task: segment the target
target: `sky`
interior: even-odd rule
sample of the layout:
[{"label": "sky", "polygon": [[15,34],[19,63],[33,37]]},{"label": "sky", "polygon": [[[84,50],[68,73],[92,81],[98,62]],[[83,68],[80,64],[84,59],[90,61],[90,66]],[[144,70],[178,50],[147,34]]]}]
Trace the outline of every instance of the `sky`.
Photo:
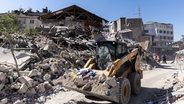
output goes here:
[{"label": "sky", "polygon": [[119,19],[120,17],[133,18],[137,18],[139,13],[138,8],[140,7],[141,18],[142,18],[144,23],[147,22],[153,21],[154,22],[169,23],[173,24],[174,30],[174,41],[177,41],[181,39],[181,35],[184,35],[184,28],[183,30],[184,22],[184,0],[2,0],[0,3],[0,13],[2,13],[17,9],[22,8],[25,10],[32,8],[34,12],[35,11],[37,10],[42,11],[42,8],[44,8],[47,6],[49,10],[54,11],[73,5],[77,5],[109,21],[110,22]]}]

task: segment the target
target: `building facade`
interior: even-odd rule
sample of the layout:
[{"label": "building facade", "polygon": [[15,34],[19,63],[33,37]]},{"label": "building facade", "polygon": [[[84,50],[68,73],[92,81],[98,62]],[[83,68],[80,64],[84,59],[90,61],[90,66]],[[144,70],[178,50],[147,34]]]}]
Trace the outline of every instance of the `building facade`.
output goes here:
[{"label": "building facade", "polygon": [[174,38],[173,31],[173,25],[168,23],[164,23],[152,22],[148,22],[144,24],[145,35],[151,36],[152,38],[152,48],[151,48],[152,50],[150,51],[157,53],[162,53],[173,49],[170,46],[171,43],[172,45],[173,41],[173,36]]},{"label": "building facade", "polygon": [[43,23],[39,20],[39,16],[33,15],[34,16],[29,15],[26,15],[21,13],[19,14],[14,14],[14,15],[19,21],[19,23],[23,25],[25,29],[33,28],[38,27]]},{"label": "building facade", "polygon": [[109,28],[110,33],[114,33],[116,32],[120,33],[125,30],[127,30],[127,29],[132,31],[132,33],[129,37],[128,35],[128,38],[136,41],[139,41],[143,35],[144,32],[142,19],[140,18],[127,18],[127,19],[123,17],[124,18],[119,18],[118,20],[114,21],[111,22]]}]

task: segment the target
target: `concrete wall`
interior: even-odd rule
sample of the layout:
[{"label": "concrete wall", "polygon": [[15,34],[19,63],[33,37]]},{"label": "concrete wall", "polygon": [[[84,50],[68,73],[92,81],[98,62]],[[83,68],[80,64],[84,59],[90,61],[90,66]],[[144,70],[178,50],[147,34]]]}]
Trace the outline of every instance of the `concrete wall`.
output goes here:
[{"label": "concrete wall", "polygon": [[14,14],[14,15],[19,21],[26,29],[31,28],[38,27],[43,23],[37,18],[40,16],[28,16],[23,14],[19,14],[18,16],[18,14]]},{"label": "concrete wall", "polygon": [[136,41],[140,41],[139,40],[143,34],[144,30],[143,29],[143,23],[141,18],[127,18],[129,19],[123,18],[121,18],[116,21],[111,22],[110,26],[109,27],[110,33],[112,33],[124,30],[125,29],[131,29],[133,34],[133,38],[132,39]]},{"label": "concrete wall", "polygon": [[125,18],[121,18],[117,20],[117,31],[121,31],[121,30],[125,29],[125,20],[126,22]]}]

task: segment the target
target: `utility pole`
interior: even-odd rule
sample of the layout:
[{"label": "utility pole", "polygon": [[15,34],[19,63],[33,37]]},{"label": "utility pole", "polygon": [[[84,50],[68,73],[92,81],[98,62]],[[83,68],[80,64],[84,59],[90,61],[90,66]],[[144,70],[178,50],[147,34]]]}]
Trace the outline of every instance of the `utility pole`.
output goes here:
[{"label": "utility pole", "polygon": [[138,2],[138,18],[141,18],[141,9],[140,4],[140,0]]}]

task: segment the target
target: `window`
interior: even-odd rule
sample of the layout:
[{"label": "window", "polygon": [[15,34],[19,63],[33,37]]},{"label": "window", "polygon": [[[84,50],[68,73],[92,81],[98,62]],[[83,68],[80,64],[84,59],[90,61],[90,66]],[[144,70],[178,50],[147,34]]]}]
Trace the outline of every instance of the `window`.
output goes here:
[{"label": "window", "polygon": [[164,35],[166,32],[167,31],[164,31]]},{"label": "window", "polygon": [[170,33],[173,34],[173,32]]},{"label": "window", "polygon": [[164,39],[166,39],[166,36],[164,36]]},{"label": "window", "polygon": [[162,33],[162,30],[160,30],[159,33]]},{"label": "window", "polygon": [[117,47],[117,57],[121,57],[127,52],[127,48],[126,45],[122,44],[119,44]]},{"label": "window", "polygon": [[21,20],[19,20],[17,21],[21,24],[22,23]]},{"label": "window", "polygon": [[160,36],[160,39],[162,39],[162,36]]},{"label": "window", "polygon": [[30,24],[34,24],[34,20],[30,20]]},{"label": "window", "polygon": [[171,40],[173,40],[173,37],[171,37]]},{"label": "window", "polygon": [[149,33],[149,31],[147,30],[145,30],[145,33]]},{"label": "window", "polygon": [[17,21],[21,24],[25,24],[25,20],[22,19]]}]

